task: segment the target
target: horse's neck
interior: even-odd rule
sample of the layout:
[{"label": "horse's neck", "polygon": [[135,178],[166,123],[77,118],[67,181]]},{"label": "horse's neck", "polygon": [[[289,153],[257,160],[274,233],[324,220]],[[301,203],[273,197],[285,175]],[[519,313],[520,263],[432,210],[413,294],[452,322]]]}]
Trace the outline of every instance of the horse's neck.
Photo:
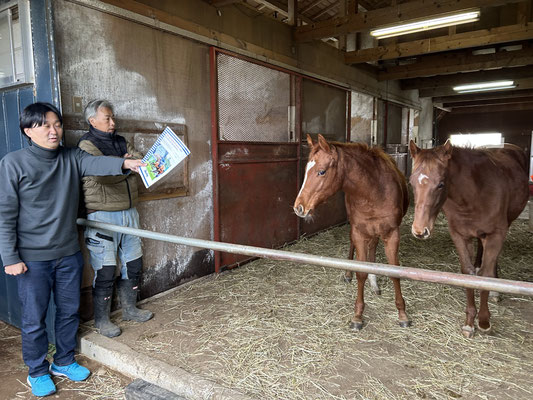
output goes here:
[{"label": "horse's neck", "polygon": [[455,151],[449,161],[448,168],[449,189],[447,198],[457,203],[468,202],[475,199],[477,196],[474,191],[468,190],[464,190],[464,187],[471,187],[472,185],[476,185],[472,172],[474,166],[466,153],[457,153]]},{"label": "horse's neck", "polygon": [[362,149],[360,154],[346,153],[343,148],[340,153],[338,169],[340,174],[342,170],[342,190],[346,193],[361,192],[357,189],[363,186],[369,186],[371,183],[371,177],[374,168],[363,161],[367,158],[362,153]]}]

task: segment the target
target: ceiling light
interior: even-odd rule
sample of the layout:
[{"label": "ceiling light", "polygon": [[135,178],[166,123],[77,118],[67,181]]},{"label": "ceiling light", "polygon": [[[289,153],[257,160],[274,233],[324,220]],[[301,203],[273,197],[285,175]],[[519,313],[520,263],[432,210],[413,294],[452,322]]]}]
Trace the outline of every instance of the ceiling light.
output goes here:
[{"label": "ceiling light", "polygon": [[453,90],[459,93],[466,93],[484,91],[500,90],[503,89],[515,88],[516,86],[513,81],[509,80],[503,81],[497,81],[480,83],[472,84],[457,86],[453,87]]},{"label": "ceiling light", "polygon": [[479,20],[480,10],[467,12],[430,19],[412,22],[378,29],[370,31],[370,34],[378,39],[380,39],[407,34],[433,29],[455,25],[471,22]]}]

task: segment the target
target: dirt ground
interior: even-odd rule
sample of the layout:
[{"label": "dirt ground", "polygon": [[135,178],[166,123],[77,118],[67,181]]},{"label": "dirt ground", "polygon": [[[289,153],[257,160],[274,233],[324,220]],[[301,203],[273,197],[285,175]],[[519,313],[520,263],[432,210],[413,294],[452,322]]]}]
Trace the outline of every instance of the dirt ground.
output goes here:
[{"label": "dirt ground", "polygon": [[[85,382],[72,382],[63,377],[53,377],[57,389],[56,394],[45,398],[50,399],[70,400],[89,399],[124,399],[124,388],[133,380],[111,370],[92,360],[80,355],[76,358],[80,364],[89,368],[92,372],[90,377]],[[12,326],[0,321],[0,400],[11,400],[36,399],[31,393],[31,389],[26,381],[27,375],[27,368],[24,364],[22,359],[20,330]]]},{"label": "dirt ground", "polygon": [[[464,320],[465,297],[463,289],[420,282],[402,281],[402,288],[412,324],[410,328],[399,328],[391,281],[380,276],[381,296],[375,295],[368,287],[365,293],[365,326],[361,332],[353,332],[348,329],[356,293],[355,283],[344,284],[341,271],[272,260],[257,260],[239,268],[192,283],[144,305],[155,313],[154,319],[142,325],[117,321],[124,332],[118,339],[137,351],[177,366],[259,399],[533,399],[533,298],[501,294],[501,302],[491,301],[493,331],[489,334],[476,333],[473,339],[464,339],[459,330]],[[407,215],[402,228],[400,259],[403,265],[458,273],[458,260],[443,217],[438,220],[433,237],[427,241],[418,241],[410,235],[410,219]],[[513,225],[499,263],[501,278],[533,281],[533,234],[527,229],[527,221],[519,220]],[[286,247],[291,251],[343,258],[348,254],[348,226],[342,226]],[[377,262],[385,262],[381,246]]]}]

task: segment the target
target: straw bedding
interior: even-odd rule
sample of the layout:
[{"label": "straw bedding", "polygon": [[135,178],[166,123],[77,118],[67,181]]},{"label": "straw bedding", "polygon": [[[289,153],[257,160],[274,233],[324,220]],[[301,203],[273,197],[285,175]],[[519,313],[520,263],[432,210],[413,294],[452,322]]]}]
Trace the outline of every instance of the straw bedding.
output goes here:
[{"label": "straw bedding", "polygon": [[[490,301],[493,329],[489,335],[476,332],[474,339],[465,339],[459,331],[464,319],[465,295],[461,288],[403,280],[402,287],[412,327],[403,329],[398,326],[392,283],[385,277],[378,278],[383,294],[377,297],[367,285],[365,293],[365,326],[361,332],[350,332],[348,325],[353,313],[357,284],[344,284],[341,271],[296,263],[260,259],[233,270],[192,283],[149,303],[146,307],[157,312],[154,320],[142,325],[121,322],[124,333],[118,338],[137,350],[261,399],[520,399],[533,399],[533,298],[500,294],[501,302]],[[443,217],[439,217],[431,240],[419,241],[410,234],[412,210],[403,221],[399,261],[406,266],[453,272],[459,272],[458,259]],[[517,220],[513,225],[499,260],[501,278],[533,281],[533,234],[527,230],[527,221]],[[344,225],[288,246],[285,250],[346,258],[349,246],[349,226]],[[380,244],[377,262],[386,262]]]}]

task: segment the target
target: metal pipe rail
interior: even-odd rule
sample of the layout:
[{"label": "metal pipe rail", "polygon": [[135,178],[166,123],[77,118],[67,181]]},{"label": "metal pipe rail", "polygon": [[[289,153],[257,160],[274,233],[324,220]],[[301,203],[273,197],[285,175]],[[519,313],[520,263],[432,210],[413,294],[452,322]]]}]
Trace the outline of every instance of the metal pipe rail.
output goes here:
[{"label": "metal pipe rail", "polygon": [[149,239],[159,240],[189,246],[203,248],[235,254],[239,254],[272,259],[290,261],[334,268],[344,270],[382,275],[397,278],[429,282],[474,289],[489,290],[505,293],[533,296],[533,283],[495,278],[485,277],[415,268],[396,266],[384,264],[341,259],[258,247],[182,237],[115,225],[101,222],[89,221],[81,218],[76,221],[80,225],[133,235]]}]

